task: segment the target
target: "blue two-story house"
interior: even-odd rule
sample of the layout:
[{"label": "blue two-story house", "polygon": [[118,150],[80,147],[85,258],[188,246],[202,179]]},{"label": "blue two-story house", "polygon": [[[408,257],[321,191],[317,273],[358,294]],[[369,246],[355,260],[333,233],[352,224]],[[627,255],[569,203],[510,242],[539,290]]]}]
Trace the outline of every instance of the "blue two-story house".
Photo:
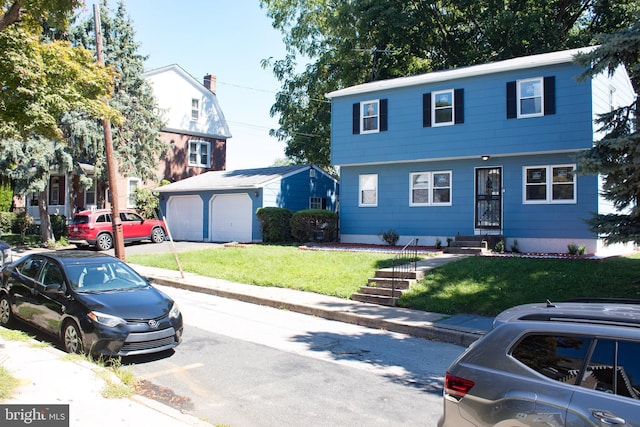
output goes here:
[{"label": "blue two-story house", "polygon": [[340,220],[341,241],[352,243],[381,243],[380,234],[392,228],[400,235],[400,244],[419,237],[420,244],[433,245],[459,235],[504,235],[507,251],[515,245],[523,252],[567,252],[569,244],[585,246],[587,253],[606,254],[628,251],[623,245],[605,246],[598,236],[590,233],[584,221],[594,213],[612,212],[613,206],[599,195],[600,181],[597,175],[580,175],[576,154],[590,148],[599,137],[594,120],[599,114],[632,102],[635,96],[628,74],[622,67],[611,75],[604,74],[582,82],[577,80],[583,69],[572,62],[577,50],[567,50],[436,72],[363,84],[327,93],[332,105],[331,134],[331,160],[341,174]]}]

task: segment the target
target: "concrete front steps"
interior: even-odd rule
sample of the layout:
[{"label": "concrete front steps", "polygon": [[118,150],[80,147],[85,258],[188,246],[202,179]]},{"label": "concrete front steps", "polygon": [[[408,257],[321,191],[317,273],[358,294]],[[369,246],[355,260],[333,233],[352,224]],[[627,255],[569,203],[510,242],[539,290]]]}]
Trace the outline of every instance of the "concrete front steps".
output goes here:
[{"label": "concrete front steps", "polygon": [[462,254],[473,255],[488,253],[491,247],[492,249],[498,241],[503,240],[503,236],[499,235],[456,235],[454,240],[450,241],[447,248],[443,249],[445,253],[454,254]]},{"label": "concrete front steps", "polygon": [[351,296],[352,300],[387,306],[395,306],[395,301],[401,296],[404,291],[408,290],[411,286],[424,277],[425,271],[421,268],[411,271],[396,271],[397,277],[395,281],[395,291],[393,285],[393,271],[391,268],[381,269],[376,271],[375,277],[368,279],[368,284],[360,288],[359,292],[355,293]]}]

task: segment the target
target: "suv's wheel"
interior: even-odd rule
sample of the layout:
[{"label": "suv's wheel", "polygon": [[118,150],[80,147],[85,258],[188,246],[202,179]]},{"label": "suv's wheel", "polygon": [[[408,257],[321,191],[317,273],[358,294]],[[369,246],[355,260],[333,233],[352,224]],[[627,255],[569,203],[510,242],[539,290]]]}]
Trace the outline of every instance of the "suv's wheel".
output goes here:
[{"label": "suv's wheel", "polygon": [[152,230],[151,239],[154,243],[161,243],[165,241],[166,237],[165,233],[163,229],[159,227],[157,227]]},{"label": "suv's wheel", "polygon": [[113,246],[113,237],[108,233],[102,233],[97,237],[96,242],[96,247],[100,250],[108,250],[112,248]]},{"label": "suv's wheel", "polygon": [[63,343],[65,351],[71,354],[79,354],[83,352],[82,336],[77,324],[73,321],[70,320],[65,323],[63,331]]},{"label": "suv's wheel", "polygon": [[3,327],[12,325],[13,320],[13,316],[11,310],[11,305],[9,299],[9,295],[3,294],[0,298],[0,323]]}]

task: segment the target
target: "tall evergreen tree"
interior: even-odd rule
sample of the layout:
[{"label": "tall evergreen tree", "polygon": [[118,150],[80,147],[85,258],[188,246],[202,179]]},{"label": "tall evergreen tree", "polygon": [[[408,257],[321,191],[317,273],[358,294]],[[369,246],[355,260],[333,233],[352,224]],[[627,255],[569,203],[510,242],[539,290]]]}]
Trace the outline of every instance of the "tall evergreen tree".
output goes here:
[{"label": "tall evergreen tree", "polygon": [[[640,243],[640,172],[640,102],[637,97],[634,102],[602,115],[596,120],[605,136],[601,140],[594,142],[592,149],[585,153],[580,160],[580,172],[585,173],[598,173],[603,175],[602,195],[608,200],[622,213],[595,214],[587,221],[591,231],[600,235],[608,244],[632,242]],[[625,66],[629,73],[636,93],[640,90],[640,12],[634,24],[628,28],[597,38],[600,45],[591,52],[579,56],[576,62],[588,68],[581,78],[589,78],[603,72],[612,73],[620,66]]]},{"label": "tall evergreen tree", "polygon": [[[135,32],[123,1],[119,1],[114,14],[110,13],[107,0],[102,0],[100,9],[104,64],[113,68],[116,74],[114,90],[109,104],[123,115],[121,122],[112,126],[112,133],[115,157],[119,165],[119,172],[125,176],[136,177],[153,182],[159,181],[155,171],[159,159],[169,147],[159,139],[159,132],[163,122],[151,86],[142,76],[145,57],[139,53],[140,44],[135,41]],[[74,158],[78,161],[84,160],[94,163],[97,176],[106,182],[106,166],[104,156],[104,144],[101,124],[76,111],[66,114],[63,120],[67,138],[73,148]],[[87,17],[71,28],[70,38],[74,44],[80,45],[90,50],[95,50],[95,34],[93,17]]]}]

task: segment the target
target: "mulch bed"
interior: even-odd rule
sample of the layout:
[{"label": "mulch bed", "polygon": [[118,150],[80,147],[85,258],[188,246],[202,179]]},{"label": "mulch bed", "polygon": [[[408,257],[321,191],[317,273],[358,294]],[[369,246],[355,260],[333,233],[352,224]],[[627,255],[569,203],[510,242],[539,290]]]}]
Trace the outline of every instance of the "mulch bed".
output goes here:
[{"label": "mulch bed", "polygon": [[[298,247],[302,250],[314,250],[318,251],[323,250],[328,251],[332,250],[336,251],[355,252],[368,252],[391,253],[396,253],[403,249],[403,246],[380,245],[376,244],[344,243],[311,243]],[[419,254],[434,255],[442,254],[442,249],[437,249],[432,246],[417,246],[417,250]]]},{"label": "mulch bed", "polygon": [[[361,251],[365,252],[398,253],[404,246],[397,246],[374,244],[348,243],[339,243],[333,242],[331,243],[311,243],[298,247],[302,250],[314,250],[318,251],[323,250],[327,251],[332,250],[336,251],[355,252]],[[580,255],[574,255],[566,253],[526,253],[504,252],[502,253],[488,252],[483,254],[479,254],[476,256],[499,257],[507,258],[511,257],[541,259],[577,259],[602,260],[602,258],[592,254]],[[433,246],[417,246],[418,253],[422,255],[439,255],[443,253],[443,249],[437,249]]]}]

